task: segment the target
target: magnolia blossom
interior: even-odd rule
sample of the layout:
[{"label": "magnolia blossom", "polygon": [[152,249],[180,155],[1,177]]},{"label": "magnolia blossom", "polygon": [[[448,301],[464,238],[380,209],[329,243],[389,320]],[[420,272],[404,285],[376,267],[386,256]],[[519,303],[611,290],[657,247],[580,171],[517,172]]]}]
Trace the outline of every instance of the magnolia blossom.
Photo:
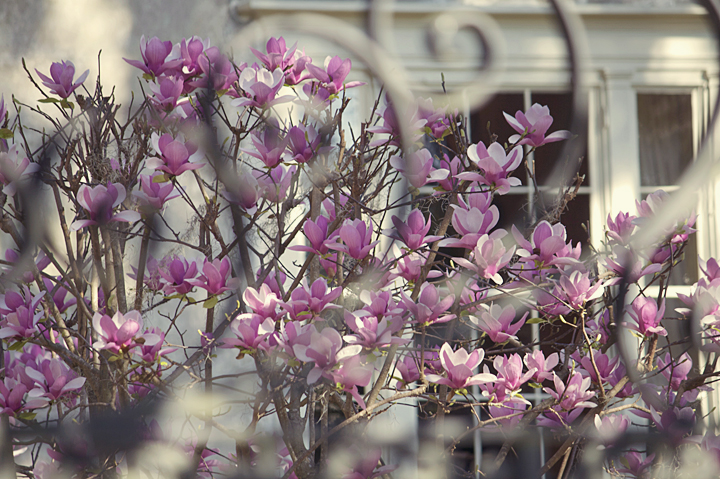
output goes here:
[{"label": "magnolia blossom", "polygon": [[521,319],[513,324],[516,314],[515,308],[511,305],[505,307],[492,303],[489,305],[481,304],[482,309],[477,310],[480,314],[479,317],[474,316],[470,316],[470,320],[484,332],[496,343],[502,343],[511,339],[518,340],[515,335],[524,324],[529,312],[526,312]]},{"label": "magnolia blossom", "polygon": [[415,317],[415,321],[419,324],[424,324],[441,323],[449,321],[455,318],[456,314],[444,314],[451,306],[454,303],[455,295],[446,295],[441,301],[440,293],[434,285],[430,283],[424,283],[421,288],[417,303],[401,292],[403,303],[409,312]]},{"label": "magnolia blossom", "polygon": [[351,220],[347,219],[340,228],[338,237],[343,243],[326,242],[327,247],[334,250],[343,252],[355,259],[360,260],[365,258],[369,253],[379,242],[379,240],[372,242],[373,234],[373,223],[368,224],[359,219]]},{"label": "magnolia blossom", "polygon": [[99,185],[92,187],[85,185],[80,186],[77,197],[77,201],[86,211],[90,218],[85,220],[78,220],[72,223],[71,229],[76,230],[91,225],[101,225],[110,222],[134,222],[140,220],[140,214],[134,211],[125,211],[113,213],[113,209],[122,203],[125,199],[126,195],[126,191],[123,185],[119,183],[108,183],[107,187],[103,185]]},{"label": "magnolia blossom", "polygon": [[221,348],[238,348],[242,350],[252,351],[259,350],[268,350],[270,346],[267,340],[275,331],[275,321],[271,318],[252,313],[239,314],[230,324],[230,329],[237,336],[234,338],[224,338]]},{"label": "magnolia blossom", "polygon": [[424,148],[403,157],[393,155],[390,159],[390,165],[402,173],[403,175],[413,187],[420,188],[429,182],[441,180],[447,178],[449,171],[444,169],[435,169],[433,166],[433,155],[426,149]]},{"label": "magnolia blossom", "polygon": [[93,316],[92,323],[94,329],[98,336],[98,340],[92,346],[97,349],[106,349],[115,354],[122,352],[126,352],[142,344],[135,339],[137,333],[142,329],[143,321],[140,312],[136,311],[130,311],[125,314],[117,311],[113,317],[97,313]]},{"label": "magnolia blossom", "polygon": [[90,70],[86,70],[73,84],[73,79],[75,72],[75,68],[72,62],[68,61],[63,61],[59,63],[55,62],[51,64],[50,71],[51,78],[43,74],[36,70],[36,72],[46,87],[50,88],[51,92],[62,98],[67,98],[86,80]]},{"label": "magnolia blossom", "polygon": [[373,349],[386,347],[395,344],[407,344],[410,340],[394,336],[402,327],[402,322],[390,321],[386,317],[380,320],[375,316],[368,312],[363,310],[359,310],[354,312],[345,311],[344,316],[345,321],[349,328],[357,334],[344,336],[344,340],[349,344],[358,344],[368,349]]},{"label": "magnolia blossom", "polygon": [[623,325],[645,336],[649,336],[655,334],[666,336],[668,332],[659,324],[663,318],[665,310],[665,302],[663,300],[659,308],[656,302],[653,298],[638,296],[633,302],[628,312],[634,323],[623,323]]},{"label": "magnolia blossom", "polygon": [[151,140],[153,148],[159,156],[150,158],[146,162],[146,167],[163,171],[172,176],[177,176],[186,171],[198,169],[205,165],[199,161],[203,155],[198,149],[197,146],[188,141],[187,142],[181,134],[174,138],[170,133],[166,133],[160,136],[156,133],[152,133]]},{"label": "magnolia blossom", "polygon": [[300,344],[296,344],[293,349],[296,357],[302,361],[314,363],[314,367],[308,375],[307,380],[308,384],[314,384],[321,376],[330,377],[329,372],[340,360],[359,354],[363,348],[359,345],[352,345],[342,348],[342,338],[339,332],[331,327],[326,327],[320,332],[315,331],[311,333],[310,341],[308,345]]},{"label": "magnolia blossom", "polygon": [[282,163],[267,172],[252,171],[258,185],[258,189],[261,195],[267,200],[274,203],[279,203],[285,200],[294,174],[298,168],[294,165],[288,168]]},{"label": "magnolia blossom", "polygon": [[541,350],[539,349],[527,354],[524,358],[524,362],[528,369],[532,369],[536,371],[533,374],[533,379],[538,383],[542,383],[543,381],[552,377],[552,370],[556,367],[559,362],[559,357],[558,353],[552,353],[546,358]]},{"label": "magnolia blossom", "polygon": [[548,143],[560,141],[566,139],[571,138],[572,134],[566,130],[560,130],[546,136],[546,133],[553,121],[553,117],[549,113],[549,108],[536,103],[524,113],[518,110],[514,118],[503,111],[506,120],[520,135],[511,135],[507,141],[521,145],[528,145],[534,147],[538,147]]},{"label": "magnolia blossom", "polygon": [[559,405],[563,410],[568,411],[576,409],[595,407],[596,404],[588,400],[595,396],[594,392],[589,390],[592,380],[588,377],[584,378],[579,372],[575,371],[570,374],[565,384],[557,375],[553,374],[554,390],[547,387],[543,388],[544,391],[558,401]]},{"label": "magnolia blossom", "polygon": [[20,152],[19,145],[15,144],[6,151],[0,150],[0,182],[3,186],[1,191],[8,196],[13,196],[16,194],[19,182],[31,175],[39,171],[40,167],[37,163],[32,163],[24,154]]},{"label": "magnolia blossom", "polygon": [[338,56],[330,57],[326,57],[323,69],[311,64],[306,65],[308,72],[316,79],[322,83],[324,88],[332,95],[336,94],[340,91],[344,89],[360,86],[365,84],[363,82],[353,81],[346,84],[344,82],[351,69],[352,64],[350,59],[343,60]]},{"label": "magnolia blossom", "polygon": [[467,151],[469,159],[475,163],[482,172],[482,174],[470,172],[464,172],[457,175],[457,178],[470,181],[477,181],[492,188],[502,195],[510,191],[510,187],[515,186],[519,186],[521,183],[520,179],[513,177],[507,178],[521,163],[523,156],[522,148],[518,146],[514,147],[507,155],[504,148],[499,143],[495,142],[486,148],[483,142],[480,142],[476,145],[471,145]]},{"label": "magnolia blossom", "polygon": [[317,153],[322,138],[312,125],[305,125],[301,123],[289,129],[287,135],[287,139],[289,140],[288,147],[293,160],[299,163],[305,163],[314,157]]},{"label": "magnolia blossom", "polygon": [[197,277],[198,271],[198,264],[194,261],[189,261],[182,257],[171,257],[164,260],[164,267],[158,268],[158,274],[163,278],[163,291],[166,295],[175,294],[179,294],[183,295],[187,294],[192,290],[194,286],[191,282]]},{"label": "magnolia blossom", "polygon": [[161,172],[156,172],[151,175],[140,175],[141,189],[131,192],[137,198],[141,204],[141,209],[146,212],[152,212],[159,211],[163,209],[167,201],[179,197],[180,193],[176,191],[172,182],[157,182],[156,179],[162,176]]},{"label": "magnolia blossom", "polygon": [[252,133],[251,139],[255,149],[250,149],[240,148],[241,151],[262,161],[266,168],[273,168],[283,161],[289,140],[288,136],[281,139],[279,127],[276,122],[270,121],[260,137]]},{"label": "magnolia blossom", "polygon": [[156,37],[152,37],[148,42],[143,35],[140,41],[140,46],[142,61],[123,59],[129,64],[138,68],[147,74],[158,76],[172,71],[179,68],[183,64],[183,60],[179,58],[174,58],[171,54],[173,50],[172,42],[168,41],[161,41]]},{"label": "magnolia blossom", "polygon": [[37,369],[32,367],[27,367],[25,371],[28,376],[35,382],[36,386],[44,390],[43,396],[54,402],[66,394],[79,390],[86,382],[86,377],[80,377],[63,361],[57,358],[52,358],[43,359],[37,366]]},{"label": "magnolia blossom", "polygon": [[498,230],[491,235],[483,234],[477,241],[471,257],[472,262],[462,258],[452,258],[456,263],[469,269],[476,272],[481,278],[491,279],[497,284],[503,284],[503,279],[498,272],[509,264],[515,251],[514,246],[508,250],[505,247],[501,238],[507,234],[504,230]]},{"label": "magnolia blossom", "polygon": [[231,104],[236,107],[254,107],[264,109],[269,108],[277,104],[292,100],[294,96],[288,95],[276,97],[277,93],[283,85],[285,77],[283,71],[279,68],[274,69],[272,72],[265,68],[256,66],[252,66],[244,69],[238,78],[238,82],[241,89],[240,98],[232,101]]},{"label": "magnolia blossom", "polygon": [[321,321],[323,319],[318,315],[325,310],[338,308],[339,306],[332,304],[342,293],[342,288],[328,288],[327,281],[323,278],[317,278],[310,287],[308,284],[307,279],[303,279],[301,286],[292,291],[289,302],[280,302],[282,307],[289,315],[293,320],[314,318]]},{"label": "magnolia blossom", "polygon": [[325,242],[328,238],[328,228],[330,221],[326,216],[319,215],[314,222],[311,218],[306,219],[303,225],[303,231],[311,246],[297,245],[289,247],[290,250],[299,251],[304,251],[317,254],[322,256],[328,253],[328,247]]},{"label": "magnolia blossom", "polygon": [[383,234],[399,239],[404,242],[409,249],[414,250],[419,248],[424,244],[431,243],[442,238],[441,236],[434,236],[432,235],[426,236],[430,229],[431,225],[431,218],[426,221],[421,211],[415,208],[410,214],[405,222],[395,215],[391,217],[396,230],[389,230],[383,231]]},{"label": "magnolia blossom", "polygon": [[446,373],[448,377],[443,377],[439,375],[431,373],[426,373],[426,378],[433,383],[445,385],[453,389],[463,389],[469,386],[492,382],[498,379],[494,375],[487,373],[473,374],[474,371],[484,358],[484,350],[480,349],[476,349],[472,353],[468,353],[464,348],[459,348],[457,351],[453,352],[448,343],[444,343],[440,351],[440,360],[443,369]]},{"label": "magnolia blossom", "polygon": [[237,278],[229,278],[231,271],[230,260],[226,255],[222,260],[216,259],[211,261],[206,258],[202,267],[202,272],[198,278],[187,281],[192,285],[200,287],[206,290],[209,295],[218,295],[226,291],[236,289],[240,280]]},{"label": "magnolia blossom", "polygon": [[249,215],[255,214],[257,210],[257,203],[260,197],[260,185],[255,177],[250,173],[239,172],[236,182],[225,182],[226,190],[222,193],[225,198],[229,202],[240,207]]}]

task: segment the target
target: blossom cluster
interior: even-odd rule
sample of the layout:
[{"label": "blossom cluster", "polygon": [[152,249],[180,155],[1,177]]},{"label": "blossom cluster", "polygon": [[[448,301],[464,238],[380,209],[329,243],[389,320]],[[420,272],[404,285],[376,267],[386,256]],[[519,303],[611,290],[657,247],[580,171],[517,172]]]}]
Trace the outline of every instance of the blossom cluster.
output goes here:
[{"label": "blossom cluster", "polygon": [[[451,411],[457,405],[482,407],[488,419],[477,426],[489,432],[516,427],[542,427],[556,434],[581,434],[596,447],[619,448],[605,466],[610,473],[638,478],[657,465],[653,455],[626,448],[620,438],[631,426],[630,414],[644,420],[647,428],[663,432],[673,446],[693,444],[718,458],[719,443],[712,433],[697,437],[698,399],[717,372],[701,365],[676,343],[693,342],[707,354],[720,354],[720,266],[715,258],[701,261],[703,275],[689,294],[678,296],[687,307],[669,312],[666,287],[695,229],[695,214],[689,213],[646,250],[637,250],[633,240],[661,211],[669,196],[661,190],[636,203],[636,212],[619,212],[607,218],[605,241],[592,248],[570,238],[561,216],[549,211],[526,231],[503,228],[497,200],[522,184],[518,171],[534,149],[573,137],[568,130],[555,130],[547,105],[503,114],[514,136],[469,144],[460,113],[420,97],[400,112],[389,95],[378,100],[372,117],[351,135],[342,130],[349,89],[365,85],[351,79],[352,60],[333,55],[320,64],[281,38],[270,38],[263,51],[252,49],[254,63],[236,62],[197,36],[178,42],[141,38],[139,59],[125,59],[141,71],[147,100],[121,129],[113,149],[91,134],[86,144],[67,137],[57,165],[47,168],[15,138],[0,143],[3,229],[16,242],[3,261],[9,280],[0,300],[0,337],[4,353],[0,411],[15,430],[37,426],[40,411],[56,421],[88,422],[100,411],[128,409],[175,390],[174,378],[186,371],[209,394],[224,386],[242,396],[235,411],[253,417],[232,455],[208,445],[218,408],[203,412],[200,433],[172,442],[160,432],[157,422],[147,423],[147,441],[170,441],[192,457],[191,472],[207,477],[275,464],[278,477],[314,477],[328,467],[327,454],[341,453],[328,436],[329,403],[341,409],[348,424],[385,411],[380,408],[412,397]],[[52,243],[25,244],[17,231],[30,231],[31,214],[16,195],[44,182],[52,188],[66,249],[60,256]],[[72,62],[52,63],[49,76],[37,72],[67,121],[98,125],[86,102],[105,100],[100,91],[89,99],[76,95],[88,72],[76,79]],[[390,472],[377,446],[357,443],[350,448],[362,457],[344,464],[343,478],[368,479]],[[73,453],[55,439],[33,446],[46,451],[52,462],[35,459],[28,472],[49,478]],[[101,463],[121,474],[132,464],[119,449],[105,453]],[[690,337],[672,338],[668,319],[698,324]],[[232,350],[235,362],[214,361],[238,374],[213,373],[213,360]],[[278,438],[257,433],[258,421],[279,423]],[[224,381],[250,370],[255,379],[239,388]],[[10,122],[0,99],[0,125],[9,123],[13,134],[23,131],[19,121]],[[206,326],[196,334],[184,325],[198,319]],[[176,219],[185,213],[193,219],[178,232]],[[226,137],[214,143],[206,125],[222,124],[212,132]],[[633,341],[634,358],[621,350],[622,341]],[[277,105],[290,106],[291,115],[280,114]],[[540,390],[548,400],[532,402]],[[527,342],[534,327],[540,338]]]}]

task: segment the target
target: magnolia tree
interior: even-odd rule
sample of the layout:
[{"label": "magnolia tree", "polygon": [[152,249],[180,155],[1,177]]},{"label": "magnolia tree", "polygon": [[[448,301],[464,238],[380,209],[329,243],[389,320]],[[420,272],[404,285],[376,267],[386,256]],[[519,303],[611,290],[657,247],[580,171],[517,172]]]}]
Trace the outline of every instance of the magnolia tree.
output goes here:
[{"label": "magnolia tree", "polygon": [[[569,131],[553,131],[549,108],[538,104],[504,117],[517,134],[489,144],[469,144],[464,117],[420,98],[405,112],[381,95],[366,122],[350,125],[343,118],[350,101],[345,91],[363,84],[346,81],[352,62],[334,55],[320,65],[281,38],[271,38],[253,64],[237,63],[195,36],[178,43],[141,39],[141,59],[125,60],[142,71],[143,100],[123,112],[97,81],[91,94],[71,62],[52,63],[49,72],[28,75],[43,96],[38,107],[0,101],[1,226],[6,244],[0,313],[1,360],[0,407],[5,434],[0,465],[29,477],[110,477],[132,475],[194,477],[370,478],[393,473],[392,444],[367,439],[368,426],[404,404],[420,408],[438,460],[451,464],[459,443],[476,432],[501,433],[503,444],[495,460],[483,465],[483,475],[506,471],[520,432],[543,427],[556,444],[540,472],[554,471],[560,477],[590,462],[616,476],[679,475],[702,463],[720,467],[720,439],[703,424],[702,393],[717,376],[720,266],[714,258],[701,261],[702,276],[689,296],[680,296],[687,309],[671,311],[665,301],[671,272],[682,261],[695,216],[676,222],[649,250],[635,251],[632,238],[651,221],[668,196],[660,191],[606,221],[606,240],[589,250],[568,240],[562,214],[582,178],[563,188],[556,204],[524,231],[498,229],[499,211],[494,201],[520,183],[518,171],[535,183],[530,153],[548,143],[571,139]],[[417,463],[421,473],[476,475],[474,460],[463,472],[430,465],[427,454]],[[178,403],[185,397],[189,406],[172,421],[158,412],[159,401]],[[668,319],[692,323],[691,336],[667,335]],[[444,427],[458,410],[475,419],[459,432]],[[528,401],[540,389],[545,400]]]}]

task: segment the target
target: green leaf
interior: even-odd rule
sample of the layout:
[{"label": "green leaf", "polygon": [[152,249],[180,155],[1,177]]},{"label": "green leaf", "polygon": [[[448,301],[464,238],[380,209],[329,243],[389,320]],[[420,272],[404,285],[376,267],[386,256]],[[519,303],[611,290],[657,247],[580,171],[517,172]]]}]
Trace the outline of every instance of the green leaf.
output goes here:
[{"label": "green leaf", "polygon": [[168,182],[169,180],[169,178],[164,174],[160,175],[158,175],[154,177],[152,183],[161,183]]},{"label": "green leaf", "polygon": [[26,343],[26,341],[22,340],[24,341],[16,341],[11,345],[8,348],[8,350],[13,351],[21,351]]},{"label": "green leaf", "polygon": [[59,103],[62,101],[54,98],[45,98],[43,99],[38,100],[39,103]]},{"label": "green leaf", "polygon": [[62,107],[68,109],[73,110],[74,108],[74,103],[68,101],[67,98],[63,98],[60,103]]},{"label": "green leaf", "polygon": [[541,318],[528,318],[530,319],[526,320],[525,324],[537,324],[545,322],[545,319]]},{"label": "green leaf", "polygon": [[538,389],[542,388],[543,386],[540,384],[533,382],[529,382],[528,385],[533,388]]},{"label": "green leaf", "polygon": [[14,134],[11,130],[4,128],[0,128],[0,139],[8,139],[13,138]]},{"label": "green leaf", "polygon": [[108,359],[109,362],[114,362],[119,360],[122,359],[122,356],[118,355],[112,355],[114,356],[110,356]]},{"label": "green leaf", "polygon": [[30,421],[34,420],[36,416],[36,413],[32,412],[24,412],[17,415],[18,418],[23,420]]},{"label": "green leaf", "polygon": [[155,77],[154,76],[152,73],[144,73],[142,77],[144,79],[150,81],[154,80]]},{"label": "green leaf", "polygon": [[218,302],[218,298],[217,296],[213,296],[209,298],[203,303],[203,308],[207,309],[211,309],[215,307],[215,306]]}]

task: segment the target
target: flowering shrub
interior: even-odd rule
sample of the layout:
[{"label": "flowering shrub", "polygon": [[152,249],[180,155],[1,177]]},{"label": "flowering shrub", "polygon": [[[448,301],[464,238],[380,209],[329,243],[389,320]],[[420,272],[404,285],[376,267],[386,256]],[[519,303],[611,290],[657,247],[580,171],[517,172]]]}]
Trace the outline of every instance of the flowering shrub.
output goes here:
[{"label": "flowering shrub", "polygon": [[[364,440],[364,424],[399,402],[434,406],[432,416],[441,434],[446,414],[471,406],[479,429],[504,432],[505,442],[493,465],[500,469],[520,428],[543,427],[565,442],[541,469],[573,467],[567,456],[574,447],[605,448],[608,473],[638,478],[657,467],[677,467],[672,458],[682,448],[697,448],[719,461],[717,436],[703,430],[699,396],[719,374],[714,367],[720,347],[720,266],[710,257],[692,294],[681,297],[687,308],[671,312],[665,300],[670,273],[681,261],[696,218],[689,214],[646,251],[634,251],[633,237],[657,215],[668,196],[660,191],[637,204],[637,211],[608,216],[606,241],[593,250],[569,240],[561,218],[570,194],[562,194],[548,214],[525,231],[497,228],[500,213],[493,201],[521,183],[517,171],[535,148],[572,137],[568,131],[551,131],[552,115],[542,104],[504,116],[517,134],[490,144],[469,144],[461,115],[421,98],[407,111],[397,111],[389,98],[377,103],[371,119],[346,131],[343,119],[349,100],[351,61],[334,55],[320,65],[281,38],[270,38],[264,51],[252,50],[260,63],[237,63],[196,36],[178,43],[141,39],[141,60],[125,60],[142,71],[145,100],[121,123],[117,106],[100,85],[90,94],[70,62],[54,63],[39,87],[56,116],[41,112],[50,127],[39,138],[0,102],[1,228],[16,249],[5,254],[6,279],[0,307],[0,343],[4,351],[0,411],[22,474],[30,477],[127,475],[141,470],[166,475],[141,461],[143,443],[181,452],[183,475],[209,477],[244,474],[305,478],[328,474],[367,479],[393,471],[381,458],[380,444]],[[152,418],[149,405],[180,398],[194,388],[207,393],[200,407],[190,408],[179,436]],[[68,442],[64,427],[101,425],[110,418],[138,426],[111,439],[87,436]],[[646,419],[643,428],[664,433],[669,449],[622,440],[634,417]],[[455,445],[473,429],[441,439],[439,457],[452,457]],[[669,319],[693,323],[690,337],[673,337],[666,326]],[[230,437],[237,446],[229,452],[213,445],[212,430]],[[58,224],[60,241],[44,242],[49,223]],[[36,195],[52,195],[41,216],[34,200]],[[686,352],[694,345],[706,353],[703,365]],[[432,201],[446,206],[438,218],[427,213]],[[548,398],[534,405],[529,399],[534,387]],[[540,341],[526,342],[532,327],[540,328]],[[227,349],[237,358],[229,362],[216,359]],[[646,294],[649,285],[660,285],[657,298]],[[291,105],[290,114],[280,115],[275,106]],[[410,139],[399,138],[400,125],[405,123]],[[343,438],[353,437],[351,448],[342,448]],[[242,421],[223,420],[230,412]]]}]

